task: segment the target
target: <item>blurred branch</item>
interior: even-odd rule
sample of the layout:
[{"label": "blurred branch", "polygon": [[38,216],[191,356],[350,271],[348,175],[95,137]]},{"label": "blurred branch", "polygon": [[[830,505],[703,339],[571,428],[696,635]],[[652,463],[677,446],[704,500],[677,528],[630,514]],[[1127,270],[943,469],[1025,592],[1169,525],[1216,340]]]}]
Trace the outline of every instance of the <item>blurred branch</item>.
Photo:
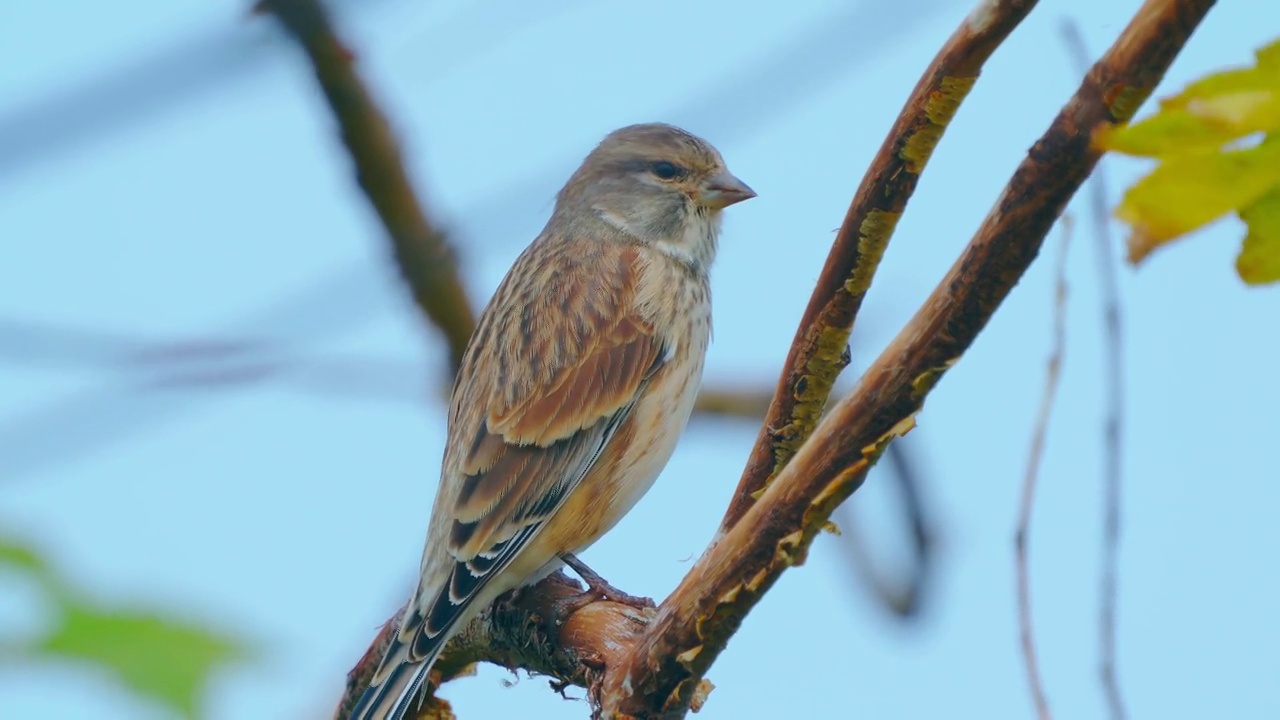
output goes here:
[{"label": "blurred branch", "polygon": [[[1114,255],[1116,245],[1112,239],[1106,177],[1101,166],[1090,178],[1089,213],[1094,224],[1094,244],[1101,289],[1106,373],[1107,379],[1103,391],[1106,414],[1104,438],[1103,484],[1104,488],[1102,558],[1099,586],[1099,630],[1100,650],[1099,673],[1112,720],[1124,720],[1127,715],[1116,671],[1116,616],[1122,479],[1123,431],[1125,399],[1122,313],[1117,266]],[[1089,55],[1082,35],[1075,23],[1068,21],[1063,24],[1064,37],[1076,66],[1087,67]]]},{"label": "blurred branch", "polygon": [[953,34],[924,73],[877,154],[850,205],[796,333],[768,413],[721,526],[722,534],[734,525],[807,440],[816,425],[838,374],[849,363],[847,342],[860,306],[898,221],[916,187],[920,175],[955,112],[976,81],[982,65],[1035,4],[1035,0],[983,1]]},{"label": "blurred branch", "polygon": [[[722,139],[750,137],[762,124],[795,111],[819,89],[878,57],[877,50],[893,47],[920,24],[904,21],[907,13],[915,20],[943,5],[946,0],[916,0],[909,11],[894,3],[853,3],[817,17],[783,45],[763,51],[728,78],[720,78],[689,93],[686,101],[659,114]],[[160,425],[164,420],[198,410],[200,399],[133,395],[131,389],[104,384],[44,404],[0,423],[0,478],[12,480],[70,460],[84,460],[96,452]],[[365,324],[380,306],[373,288],[381,286],[382,277],[345,262],[306,285],[233,321],[231,334],[305,343],[331,338]],[[458,215],[467,218],[472,237],[502,237],[545,204],[545,189],[564,168],[555,162],[536,173],[501,184],[460,209]],[[485,42],[464,44],[469,53],[500,36],[488,21]],[[507,8],[501,14],[503,26],[523,16]],[[5,154],[5,134],[0,132],[0,157]],[[435,32],[456,33],[456,25]],[[487,212],[500,203],[504,213]],[[9,127],[1,117],[0,127]]]},{"label": "blurred branch", "polygon": [[[333,398],[420,403],[426,388],[435,387],[441,399],[447,396],[448,385],[432,385],[422,378],[419,365],[408,358],[400,360],[366,356],[307,354],[284,343],[264,339],[200,337],[159,339],[73,326],[0,318],[0,360],[36,366],[114,372],[124,403],[137,394],[182,392],[247,391],[268,382],[309,394]],[[912,540],[912,564],[903,575],[909,579],[904,587],[897,587],[878,571],[849,511],[839,522],[844,532],[839,544],[850,554],[857,576],[866,583],[867,590],[891,611],[904,617],[914,614],[931,565],[930,538],[915,474],[905,447],[895,444],[889,448],[890,480],[899,490],[904,522]],[[694,409],[695,417],[717,420],[732,418],[762,419],[772,397],[769,389],[730,385],[701,387]]]},{"label": "blurred branch", "polygon": [[907,620],[917,617],[932,576],[935,534],[928,519],[920,486],[920,478],[907,444],[897,442],[889,445],[886,452],[886,461],[889,466],[888,480],[893,484],[899,496],[901,519],[910,534],[911,560],[906,572],[892,574],[906,579],[898,582],[893,581],[890,574],[879,568],[859,528],[852,503],[841,505],[836,512],[840,514],[839,526],[841,533],[839,544],[848,556],[857,577],[862,581],[862,585],[881,606],[900,619]]},{"label": "blurred branch", "polygon": [[[32,100],[15,107],[0,108],[0,183],[48,160],[104,142],[122,131],[135,130],[151,119],[263,70],[267,59],[285,46],[285,38],[273,28],[268,32],[233,19],[212,29],[193,32],[151,48],[137,60],[93,69],[84,79],[55,85]],[[471,12],[454,14],[434,25],[431,37],[414,39],[417,43],[427,45],[448,62],[433,67],[439,80],[441,70],[455,67],[509,40],[514,30],[577,7],[581,0],[556,1],[498,6],[478,4]],[[367,13],[384,4],[371,0],[330,0],[327,7],[347,13]],[[52,28],[27,27],[27,32],[49,32]]]},{"label": "blurred branch", "polygon": [[1072,227],[1070,216],[1063,216],[1061,223],[1063,239],[1060,246],[1053,309],[1053,327],[1051,345],[1042,397],[1035,423],[1024,477],[1014,538],[1016,590],[1020,639],[1028,682],[1039,720],[1050,720],[1051,716],[1039,667],[1033,631],[1028,554],[1029,537],[1037,483],[1054,402],[1060,381],[1066,338],[1067,282],[1067,263]]},{"label": "blurred branch", "polygon": [[80,369],[142,368],[154,364],[196,361],[223,361],[237,358],[257,347],[259,342],[244,340],[221,341],[202,338],[186,338],[170,341],[156,341],[104,330],[0,317],[0,360],[43,368],[62,366]]},{"label": "blurred branch", "polygon": [[355,165],[357,181],[377,213],[390,238],[396,263],[422,313],[440,330],[449,347],[452,374],[459,365],[474,326],[474,313],[457,271],[453,251],[442,232],[430,222],[418,202],[400,156],[392,130],[354,69],[353,55],[336,36],[321,5],[315,0],[261,0],[254,9],[274,14],[306,52],[318,82],[341,129],[342,138]]},{"label": "blurred branch", "polygon": [[270,38],[254,29],[226,26],[207,32],[188,33],[148,52],[142,59],[117,65],[102,72],[95,67],[89,78],[57,88],[26,104],[0,109],[0,182],[11,180],[39,163],[75,151],[125,128],[138,127],[140,120],[158,115],[163,110],[217,90],[253,70],[272,49]]},{"label": "blurred branch", "polygon": [[702,415],[756,419],[763,417],[771,398],[771,392],[764,388],[711,387],[703,385],[698,394],[694,411]]},{"label": "blurred branch", "polygon": [[[137,391],[187,388],[194,391],[241,386],[247,388],[265,379],[297,381],[306,391],[343,396],[420,401],[422,386],[415,362],[363,356],[309,356],[270,340],[241,338],[181,338],[158,340],[92,329],[0,318],[0,360],[47,368],[55,366],[126,373],[130,385]],[[725,385],[702,387],[695,405],[695,413],[717,417],[762,418],[772,396],[767,389]],[[440,395],[447,396],[447,383]]]}]

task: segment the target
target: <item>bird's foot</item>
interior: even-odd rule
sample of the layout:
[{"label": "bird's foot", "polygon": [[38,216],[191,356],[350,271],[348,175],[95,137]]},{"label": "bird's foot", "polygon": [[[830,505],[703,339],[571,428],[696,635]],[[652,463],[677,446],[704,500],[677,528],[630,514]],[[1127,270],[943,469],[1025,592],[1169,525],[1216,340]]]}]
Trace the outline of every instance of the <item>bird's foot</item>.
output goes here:
[{"label": "bird's foot", "polygon": [[585,601],[578,608],[599,599],[606,600],[642,610],[656,607],[653,598],[633,596],[614,587],[574,555],[570,553],[565,553],[560,556],[561,560],[577,574],[587,585],[587,590],[583,593]]}]

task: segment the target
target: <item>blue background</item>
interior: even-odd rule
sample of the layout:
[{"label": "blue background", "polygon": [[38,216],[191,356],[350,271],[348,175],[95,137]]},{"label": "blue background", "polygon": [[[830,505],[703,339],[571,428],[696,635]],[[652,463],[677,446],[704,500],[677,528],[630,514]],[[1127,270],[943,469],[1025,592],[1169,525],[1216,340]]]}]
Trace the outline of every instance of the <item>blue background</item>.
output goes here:
[{"label": "blue background", "polygon": [[[378,223],[356,191],[331,119],[299,53],[240,2],[70,1],[0,7],[0,318],[41,328],[89,328],[117,341],[251,342],[266,349],[252,360],[183,365],[217,369],[207,382],[172,382],[174,358],[146,362],[14,351],[0,361],[0,524],[39,543],[58,564],[112,602],[142,601],[251,636],[263,650],[258,662],[220,674],[206,702],[210,718],[326,718],[349,667],[410,588],[442,454],[444,353],[399,286]],[[706,377],[714,385],[771,386],[831,240],[860,177],[922,69],[970,8],[964,1],[540,3],[383,0],[339,13],[342,31],[400,135],[417,186],[453,238],[478,305],[541,226],[562,180],[605,131],[637,121],[670,120],[710,139],[759,197],[729,211],[714,283],[717,328]],[[1280,291],[1244,288],[1232,270],[1242,226],[1230,219],[1122,274],[1126,329],[1128,401],[1119,619],[1119,674],[1133,717],[1280,717],[1276,464]],[[1032,713],[1016,639],[1012,540],[1017,498],[1050,341],[1056,230],[1044,253],[973,347],[932,394],[909,441],[922,460],[942,557],[923,621],[909,628],[887,618],[857,587],[839,538],[819,537],[808,564],[787,574],[751,615],[709,675],[717,687],[700,717],[1027,717]],[[1095,57],[1117,36],[1138,1],[1044,2],[997,53],[941,144],[890,247],[856,332],[855,365],[867,363],[912,313],[973,233],[1013,169],[1080,81],[1059,34],[1064,15],[1077,20]],[[1101,717],[1105,711],[1096,669],[1104,397],[1102,306],[1086,203],[1075,203],[1066,363],[1044,463],[1031,540],[1034,611],[1048,697],[1059,718]],[[584,558],[621,588],[662,598],[711,538],[755,434],[755,422],[696,420],[652,494]],[[0,673],[0,717],[166,718],[87,668],[48,665]],[[1166,95],[1207,71],[1250,62],[1252,49],[1275,37],[1280,10],[1261,0],[1231,0],[1212,10],[1159,90]],[[546,684],[488,667],[444,690],[462,717],[583,718],[586,705],[562,701]],[[878,556],[906,556],[890,485],[875,474],[849,508]],[[10,581],[0,593],[5,632],[29,632],[45,620],[34,594]],[[1118,158],[1104,163],[1113,195],[1148,166]]]}]

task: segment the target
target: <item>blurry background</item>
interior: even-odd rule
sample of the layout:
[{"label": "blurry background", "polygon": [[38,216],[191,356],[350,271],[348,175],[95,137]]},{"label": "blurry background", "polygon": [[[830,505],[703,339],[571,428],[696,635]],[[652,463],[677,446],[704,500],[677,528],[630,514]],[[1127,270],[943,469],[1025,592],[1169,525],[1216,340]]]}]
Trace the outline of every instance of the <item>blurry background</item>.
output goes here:
[{"label": "blurry background", "polygon": [[[269,18],[248,16],[244,3],[69,2],[0,7],[0,529],[29,543],[102,602],[153,607],[249,641],[255,658],[218,675],[202,706],[208,718],[326,718],[349,668],[410,588],[439,468],[447,355],[401,289],[379,225],[355,187],[331,117],[300,53]],[[365,0],[334,3],[339,29],[398,132],[419,191],[452,239],[477,306],[540,227],[565,176],[607,130],[642,120],[672,121],[710,139],[760,197],[730,210],[714,280],[717,325],[707,382],[770,389],[849,197],[919,73],[971,6],[958,0],[632,3]],[[1274,381],[1280,291],[1245,289],[1232,270],[1240,228],[1231,220],[1123,275],[1129,386],[1119,618],[1119,676],[1133,716],[1264,718],[1280,713],[1276,513],[1280,508],[1272,450],[1280,434],[1280,384]],[[921,616],[897,622],[860,591],[843,540],[823,535],[806,566],[788,573],[752,614],[708,676],[717,685],[702,717],[914,717],[1031,715],[1015,629],[1012,524],[1050,337],[1055,233],[1046,252],[973,348],[934,392],[907,444],[918,458],[940,558]],[[1045,1],[998,52],[941,144],[893,241],[855,333],[854,368],[873,358],[948,268],[1025,152],[1080,81],[1059,32],[1069,12],[1096,58],[1131,17],[1138,0]],[[1070,257],[1069,331],[1062,391],[1053,419],[1031,539],[1034,614],[1048,698],[1060,718],[1103,716],[1097,672],[1104,354],[1096,262],[1087,222],[1078,222]],[[638,508],[584,558],[621,589],[663,598],[706,544],[736,483],[757,422],[697,419],[661,481]],[[166,718],[166,709],[134,698],[87,665],[0,661],[0,717]],[[1158,95],[1211,70],[1242,63],[1277,31],[1259,0],[1233,0],[1216,7],[1178,60]],[[586,718],[586,704],[562,701],[546,684],[490,667],[443,690],[462,717]],[[862,539],[891,568],[910,554],[893,487],[879,470],[851,502]],[[38,592],[11,575],[0,575],[0,639],[30,637],[51,620]],[[1113,192],[1145,169],[1139,161],[1104,162]]]}]

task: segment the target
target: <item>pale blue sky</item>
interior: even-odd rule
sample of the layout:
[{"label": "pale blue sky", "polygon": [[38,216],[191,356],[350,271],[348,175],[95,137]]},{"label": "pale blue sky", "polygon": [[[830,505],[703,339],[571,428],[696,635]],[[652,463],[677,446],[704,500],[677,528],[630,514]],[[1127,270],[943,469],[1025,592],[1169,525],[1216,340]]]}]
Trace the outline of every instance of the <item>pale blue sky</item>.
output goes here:
[{"label": "pale blue sky", "polygon": [[[328,712],[347,669],[410,587],[438,471],[444,417],[437,390],[445,358],[400,291],[377,224],[359,196],[306,66],[262,18],[246,18],[243,3],[8,2],[0,11],[0,318],[146,338],[267,339],[288,370],[257,382],[168,389],[144,366],[0,362],[0,524],[38,542],[67,570],[113,601],[143,600],[246,633],[265,649],[261,662],[221,676],[207,702],[212,719],[313,718]],[[400,132],[415,181],[453,234],[478,303],[540,226],[565,175],[608,129],[648,119],[675,122],[710,139],[760,198],[730,209],[714,284],[717,330],[706,373],[712,381],[771,385],[851,192],[919,73],[970,6],[969,1],[544,3],[385,0],[341,17],[363,71]],[[1280,289],[1245,289],[1231,269],[1241,227],[1231,220],[1123,275],[1130,394],[1119,622],[1120,679],[1135,718],[1280,717],[1280,584],[1272,567],[1280,536],[1275,464],[1280,386],[1273,377]],[[941,552],[934,597],[921,624],[906,631],[851,588],[837,540],[820,537],[807,565],[788,573],[753,613],[709,675],[717,687],[700,717],[1030,717],[1016,637],[1011,528],[1049,341],[1054,251],[1045,253],[969,353],[933,393],[911,439],[922,459]],[[866,362],[914,310],[967,241],[1017,163],[1079,81],[1059,36],[1059,20],[1071,12],[1095,54],[1112,42],[1138,1],[1045,1],[997,54],[941,145],[897,234],[866,305],[857,359]],[[1068,349],[1032,533],[1034,610],[1049,698],[1060,719],[1103,716],[1096,674],[1104,352],[1092,240],[1082,225],[1071,251]],[[752,423],[695,423],[654,491],[585,558],[622,589],[661,597],[672,588],[713,532],[756,431]],[[53,666],[0,675],[0,717],[165,718],[87,671]],[[1263,0],[1223,0],[1196,34],[1160,90],[1166,95],[1207,70],[1249,62],[1252,49],[1275,37],[1280,10]],[[541,680],[518,680],[490,666],[445,690],[462,717],[586,718],[586,705],[561,701]],[[874,475],[851,505],[880,552],[900,553],[887,485]],[[94,81],[128,66],[188,91],[154,107]],[[318,392],[316,385],[353,364],[385,368],[386,383],[366,392]],[[14,113],[71,91],[95,99],[58,123],[25,124]],[[31,628],[40,610],[8,589],[4,624]],[[28,152],[65,127],[102,127],[56,153]],[[1106,165],[1113,190],[1135,178],[1143,163],[1119,159]],[[212,71],[182,74],[212,51]]]}]

